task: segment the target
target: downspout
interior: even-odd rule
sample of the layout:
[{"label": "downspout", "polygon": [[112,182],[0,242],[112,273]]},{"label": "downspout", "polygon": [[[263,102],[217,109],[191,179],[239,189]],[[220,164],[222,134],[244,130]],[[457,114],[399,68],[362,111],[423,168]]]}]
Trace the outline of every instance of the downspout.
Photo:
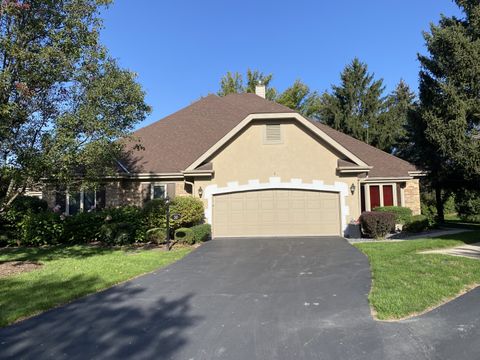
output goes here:
[{"label": "downspout", "polygon": [[194,182],[187,181],[184,177],[184,184],[187,184],[191,186],[192,190],[192,196],[195,197],[195,187]]}]

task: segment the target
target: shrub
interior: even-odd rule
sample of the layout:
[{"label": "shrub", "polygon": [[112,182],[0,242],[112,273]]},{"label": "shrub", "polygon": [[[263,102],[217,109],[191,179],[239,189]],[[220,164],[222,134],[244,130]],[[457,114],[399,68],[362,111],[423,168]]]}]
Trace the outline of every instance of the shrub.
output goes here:
[{"label": "shrub", "polygon": [[166,229],[164,228],[152,228],[146,231],[146,233],[145,240],[149,242],[154,242],[158,244],[164,243],[166,239]]},{"label": "shrub", "polygon": [[465,190],[461,190],[456,195],[456,209],[459,216],[462,220],[470,222],[480,222],[480,191]]},{"label": "shrub", "polygon": [[104,224],[105,216],[104,212],[83,212],[66,218],[64,222],[64,227],[63,242],[75,244],[92,242],[99,240],[99,233],[101,226]]},{"label": "shrub", "polygon": [[[145,241],[147,227],[145,227],[143,213],[141,209],[135,206],[122,206],[124,207],[106,209],[102,212],[105,216],[105,223],[102,227],[100,240],[110,244],[131,243]],[[122,239],[114,240],[119,237],[115,234],[121,230],[123,235]],[[128,239],[124,238],[128,232]]]},{"label": "shrub", "polygon": [[196,243],[204,242],[209,240],[211,236],[211,228],[210,224],[200,224],[202,225],[197,225],[192,227],[191,229],[193,233],[193,242]]},{"label": "shrub", "polygon": [[62,242],[63,232],[63,222],[58,214],[52,212],[46,211],[45,212],[35,213],[29,213],[25,215],[19,225],[21,234],[20,243],[23,246],[37,246],[58,244]]},{"label": "shrub", "polygon": [[194,235],[192,229],[188,228],[180,228],[175,231],[175,240],[181,243],[187,244],[191,245],[194,244]]},{"label": "shrub", "polygon": [[10,208],[12,210],[25,213],[29,211],[35,213],[39,213],[48,210],[48,205],[46,201],[38,198],[39,197],[25,196],[18,196],[13,202]]},{"label": "shrub", "polygon": [[2,217],[0,220],[0,233],[3,235],[0,240],[0,245],[10,245],[20,241],[22,236],[20,225],[24,216],[31,213],[36,214],[47,211],[48,206],[47,202],[36,197],[24,196],[18,196],[13,202],[10,207]]},{"label": "shrub", "polygon": [[412,216],[411,221],[405,225],[405,226],[403,230],[409,232],[416,233],[424,231],[429,228],[430,223],[428,217],[424,215],[414,215],[416,216]]},{"label": "shrub", "polygon": [[166,228],[166,206],[164,200],[160,199],[155,199],[147,202],[143,208],[142,213],[144,224],[147,229],[158,228]]},{"label": "shrub", "polygon": [[200,199],[189,196],[185,196],[183,197],[176,197],[172,202],[170,209],[170,215],[179,214],[180,216],[178,220],[173,220],[171,217],[170,225],[173,229],[177,229],[183,227],[190,227],[194,225],[198,224],[203,221],[204,215],[204,208],[203,203]]},{"label": "shrub", "polygon": [[360,219],[362,230],[365,235],[369,237],[376,238],[382,238],[386,235],[394,228],[395,224],[395,214],[387,212],[365,212],[361,214]]},{"label": "shrub", "polygon": [[134,226],[130,223],[118,222],[107,222],[102,225],[99,232],[99,236],[102,242],[111,245],[122,245],[134,243],[136,239],[136,230]]},{"label": "shrub", "polygon": [[388,206],[384,207],[378,207],[373,210],[376,212],[386,212],[393,213],[395,216],[395,223],[397,224],[401,224],[403,225],[409,222],[412,216],[412,210],[409,208],[397,206]]}]

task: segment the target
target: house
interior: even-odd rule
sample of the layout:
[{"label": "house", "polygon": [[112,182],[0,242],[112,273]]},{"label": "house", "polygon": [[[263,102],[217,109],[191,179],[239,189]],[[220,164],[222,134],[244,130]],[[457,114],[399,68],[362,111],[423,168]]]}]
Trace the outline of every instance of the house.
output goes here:
[{"label": "house", "polygon": [[399,205],[411,208],[414,214],[420,214],[419,176],[423,174],[411,164],[322,124],[308,119],[288,108],[264,99],[265,89],[259,86],[256,94],[234,94],[223,97],[210,95],[165,118],[135,132],[133,136],[140,140],[144,150],[133,150],[128,160],[119,161],[119,175],[107,181],[103,191],[79,193],[54,196],[46,190],[45,198],[52,204],[61,204],[67,212],[84,210],[92,206],[116,206],[130,204],[141,205],[150,199],[178,196],[194,196],[202,199],[205,205],[205,220],[212,225],[213,237],[348,235],[348,224],[362,213],[379,206]]}]

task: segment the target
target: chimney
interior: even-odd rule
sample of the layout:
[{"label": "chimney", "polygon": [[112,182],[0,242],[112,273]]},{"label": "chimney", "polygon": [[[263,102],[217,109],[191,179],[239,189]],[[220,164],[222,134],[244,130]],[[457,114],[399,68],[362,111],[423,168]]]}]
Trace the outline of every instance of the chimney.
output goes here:
[{"label": "chimney", "polygon": [[260,82],[255,86],[255,91],[256,95],[257,95],[265,99],[266,97],[266,86]]}]

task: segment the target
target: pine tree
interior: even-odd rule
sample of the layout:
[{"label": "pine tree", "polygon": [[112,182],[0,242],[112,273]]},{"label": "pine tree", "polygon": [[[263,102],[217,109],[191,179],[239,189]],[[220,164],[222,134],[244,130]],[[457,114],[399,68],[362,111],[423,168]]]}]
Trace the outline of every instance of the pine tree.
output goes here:
[{"label": "pine tree", "polygon": [[332,87],[332,93],[325,92],[321,98],[321,104],[319,112],[319,120],[334,128],[372,145],[382,147],[380,137],[384,131],[390,131],[383,127],[380,121],[380,116],[385,110],[385,100],[383,97],[384,88],[382,79],[378,80],[374,80],[374,74],[370,74],[366,65],[356,58],[348,65],[347,65],[341,74],[341,85]]},{"label": "pine tree", "polygon": [[386,107],[387,111],[380,115],[380,123],[382,127],[389,130],[380,132],[378,137],[379,147],[389,152],[397,154],[401,152],[403,143],[401,141],[406,139],[406,130],[408,122],[408,118],[413,110],[414,106],[415,95],[408,86],[402,79],[393,92],[386,98]]},{"label": "pine tree", "polygon": [[462,18],[442,16],[438,25],[431,25],[430,32],[424,34],[429,55],[418,55],[421,66],[420,77],[420,104],[417,115],[409,124],[416,130],[414,147],[422,155],[418,162],[430,171],[430,178],[435,189],[437,197],[437,210],[440,221],[443,221],[443,210],[442,189],[478,188],[480,181],[480,142],[477,138],[480,127],[480,6],[479,0],[455,0],[464,14]]}]

